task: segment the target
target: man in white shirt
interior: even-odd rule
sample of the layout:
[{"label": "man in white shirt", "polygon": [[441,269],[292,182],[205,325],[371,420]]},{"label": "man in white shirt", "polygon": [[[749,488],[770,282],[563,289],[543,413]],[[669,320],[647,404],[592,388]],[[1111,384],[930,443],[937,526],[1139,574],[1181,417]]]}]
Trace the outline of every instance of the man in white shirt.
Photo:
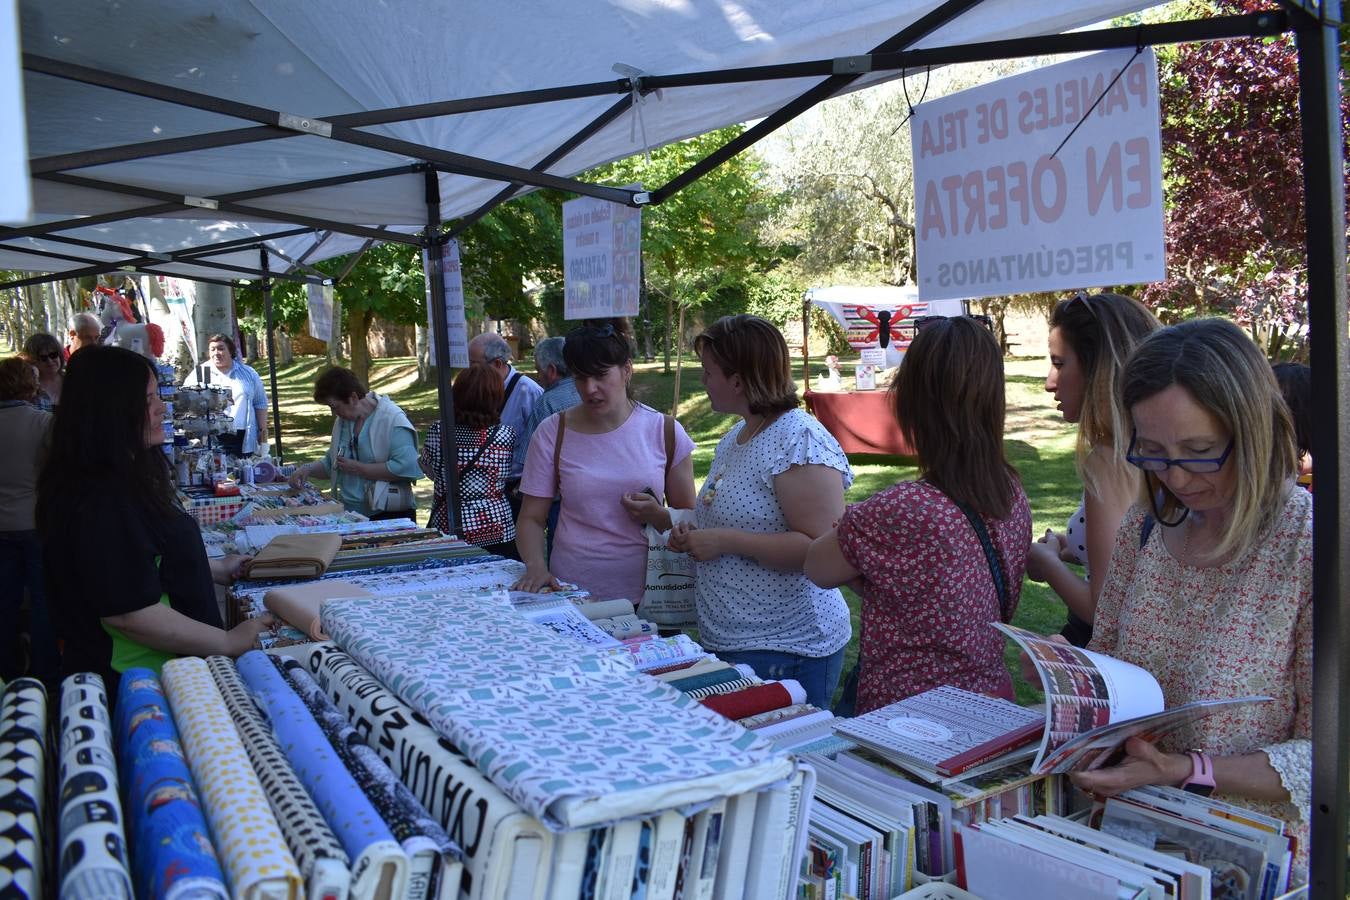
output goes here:
[{"label": "man in white shirt", "polygon": [[[502,424],[511,426],[519,442],[527,431],[527,423],[536,402],[543,393],[543,388],[511,366],[512,353],[509,345],[500,334],[489,332],[474,337],[467,346],[470,365],[485,365],[497,372],[504,382],[505,399],[500,418]],[[523,457],[518,454],[513,458],[506,484],[508,497],[514,515],[518,515],[521,501],[518,489],[523,469]]]}]

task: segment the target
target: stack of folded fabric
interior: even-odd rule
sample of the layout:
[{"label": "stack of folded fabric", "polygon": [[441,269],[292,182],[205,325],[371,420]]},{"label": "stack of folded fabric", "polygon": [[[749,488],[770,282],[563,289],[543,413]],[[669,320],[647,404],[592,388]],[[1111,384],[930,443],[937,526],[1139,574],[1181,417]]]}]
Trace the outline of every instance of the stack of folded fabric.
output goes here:
[{"label": "stack of folded fabric", "polygon": [[255,556],[246,565],[244,576],[249,578],[302,579],[313,579],[323,575],[333,561],[342,543],[341,535],[333,533],[289,534],[276,536]]},{"label": "stack of folded fabric", "polygon": [[320,623],[320,611],[322,603],[327,600],[350,597],[370,597],[371,593],[359,585],[338,579],[328,579],[271,588],[264,595],[264,603],[267,609],[312,640],[326,640],[327,636],[322,631]]}]

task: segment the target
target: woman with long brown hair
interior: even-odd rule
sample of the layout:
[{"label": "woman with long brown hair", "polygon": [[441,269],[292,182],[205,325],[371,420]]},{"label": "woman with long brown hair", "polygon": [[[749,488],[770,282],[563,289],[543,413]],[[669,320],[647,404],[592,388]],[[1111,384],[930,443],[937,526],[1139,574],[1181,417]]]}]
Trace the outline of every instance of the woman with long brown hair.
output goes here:
[{"label": "woman with long brown hair", "polygon": [[928,321],[915,336],[891,387],[894,413],[902,432],[919,456],[920,479],[900,483],[846,509],[836,528],[816,539],[807,552],[805,574],[820,587],[853,584],[863,596],[857,712],[863,713],[940,685],[1012,697],[1011,679],[1003,660],[1003,637],[990,623],[1011,620],[1019,600],[1030,536],[1030,510],[1018,476],[1004,455],[1003,432],[1005,413],[1004,374],[1000,350],[990,331],[977,321],[965,316]]}]

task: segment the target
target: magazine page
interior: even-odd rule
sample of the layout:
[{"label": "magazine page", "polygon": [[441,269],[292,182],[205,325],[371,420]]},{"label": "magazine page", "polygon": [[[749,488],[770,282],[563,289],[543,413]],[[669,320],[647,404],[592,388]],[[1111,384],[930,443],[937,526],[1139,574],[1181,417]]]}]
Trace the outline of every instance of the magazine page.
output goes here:
[{"label": "magazine page", "polygon": [[1159,712],[1165,707],[1161,689],[1151,674],[1137,666],[1108,656],[1047,639],[1027,630],[995,622],[995,626],[1015,640],[1031,659],[1041,677],[1046,704],[1047,725],[1032,770],[1046,773],[1045,760],[1066,743],[1096,728]]}]

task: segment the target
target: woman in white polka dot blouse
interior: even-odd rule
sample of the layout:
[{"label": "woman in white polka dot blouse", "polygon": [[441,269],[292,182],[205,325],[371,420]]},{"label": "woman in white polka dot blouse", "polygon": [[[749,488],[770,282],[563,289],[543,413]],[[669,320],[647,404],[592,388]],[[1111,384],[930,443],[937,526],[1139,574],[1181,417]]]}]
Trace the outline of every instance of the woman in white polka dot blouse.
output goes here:
[{"label": "woman in white polka dot blouse", "polygon": [[673,527],[670,546],[690,553],[697,562],[696,596],[700,638],[706,647],[728,662],[750,664],[762,678],[799,680],[812,704],[828,709],[840,675],[845,647],[851,636],[850,612],[839,590],[819,588],[802,575],[806,551],[814,538],[828,531],[844,511],[844,492],[853,479],[850,466],[836,439],[815,419],[800,409],[785,339],[774,325],[756,316],[740,315],[721,318],[694,341],[703,365],[702,379],[713,410],[742,417],[720,441],[694,510],[669,510],[637,494],[624,499],[633,518],[664,529]]}]

